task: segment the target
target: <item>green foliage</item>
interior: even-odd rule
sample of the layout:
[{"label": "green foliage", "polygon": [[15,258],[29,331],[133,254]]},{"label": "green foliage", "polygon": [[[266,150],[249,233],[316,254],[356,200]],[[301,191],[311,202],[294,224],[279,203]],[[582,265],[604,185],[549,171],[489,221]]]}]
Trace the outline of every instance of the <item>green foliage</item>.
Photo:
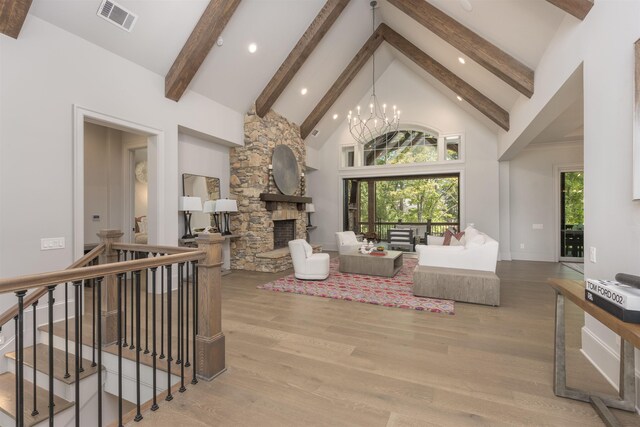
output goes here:
[{"label": "green foliage", "polygon": [[578,224],[584,224],[584,176],[583,172],[564,172],[565,190],[565,224],[575,225]]},{"label": "green foliage", "polygon": [[[376,222],[426,222],[429,218],[434,222],[458,222],[459,215],[458,196],[458,177],[444,177],[438,178],[405,179],[377,181],[375,185],[376,193]],[[368,217],[368,191],[367,182],[361,182],[360,189],[361,222],[366,222]]]}]

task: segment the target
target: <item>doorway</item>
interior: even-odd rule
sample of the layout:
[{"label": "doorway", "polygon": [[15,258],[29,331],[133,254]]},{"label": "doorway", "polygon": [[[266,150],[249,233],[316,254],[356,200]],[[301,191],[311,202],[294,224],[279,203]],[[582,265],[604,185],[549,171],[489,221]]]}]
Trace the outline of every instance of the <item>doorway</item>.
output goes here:
[{"label": "doorway", "polygon": [[581,170],[560,170],[560,231],[560,261],[564,261],[583,262],[584,258],[584,172]]}]

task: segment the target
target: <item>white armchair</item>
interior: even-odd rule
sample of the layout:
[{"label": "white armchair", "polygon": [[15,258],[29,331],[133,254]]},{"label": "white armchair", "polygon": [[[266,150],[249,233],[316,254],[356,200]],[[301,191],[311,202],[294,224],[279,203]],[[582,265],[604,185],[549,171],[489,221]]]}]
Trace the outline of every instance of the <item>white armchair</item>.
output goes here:
[{"label": "white armchair", "polygon": [[336,232],[336,239],[338,250],[340,255],[348,253],[352,253],[358,250],[362,244],[362,242],[358,241],[356,236],[353,231],[344,231],[342,232]]},{"label": "white armchair", "polygon": [[478,231],[472,227],[468,227],[465,231],[465,246],[442,246],[442,238],[429,236],[428,241],[429,245],[416,245],[416,251],[418,254],[418,264],[422,266],[441,267],[495,272],[498,252],[498,242],[487,235]]},{"label": "white armchair", "polygon": [[323,280],[327,278],[329,274],[329,264],[330,258],[328,254],[324,253],[318,253],[314,254],[311,246],[303,239],[297,239],[288,242],[290,252],[293,264],[295,278],[306,280]]}]

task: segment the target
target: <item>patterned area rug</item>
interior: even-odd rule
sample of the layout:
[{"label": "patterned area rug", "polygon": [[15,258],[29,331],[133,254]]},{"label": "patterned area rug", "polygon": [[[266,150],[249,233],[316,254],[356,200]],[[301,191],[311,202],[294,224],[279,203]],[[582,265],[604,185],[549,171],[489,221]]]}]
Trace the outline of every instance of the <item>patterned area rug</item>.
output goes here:
[{"label": "patterned area rug", "polygon": [[308,295],[394,307],[439,313],[454,314],[454,301],[435,299],[414,296],[412,292],[412,281],[413,271],[417,263],[417,259],[405,258],[403,268],[392,278],[344,273],[338,272],[339,258],[333,258],[330,263],[330,275],[325,281],[310,281],[296,279],[293,274],[279,279],[275,281],[258,286],[259,289]]}]

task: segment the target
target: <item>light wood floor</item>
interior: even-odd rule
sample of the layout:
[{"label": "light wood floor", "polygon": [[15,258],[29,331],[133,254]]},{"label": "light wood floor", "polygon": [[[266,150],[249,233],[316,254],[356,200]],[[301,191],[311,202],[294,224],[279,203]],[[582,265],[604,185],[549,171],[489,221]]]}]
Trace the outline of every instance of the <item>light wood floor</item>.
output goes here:
[{"label": "light wood floor", "polygon": [[[502,280],[502,306],[498,308],[456,303],[454,316],[436,314],[307,296],[278,293],[255,289],[257,285],[286,274],[236,272],[223,278],[223,327],[226,338],[228,370],[212,382],[201,382],[153,413],[147,412],[141,424],[161,426],[245,425],[250,426],[322,426],[530,425],[603,425],[589,404],[554,397],[552,390],[554,294],[544,281],[548,277],[582,278],[578,273],[560,264],[528,262],[499,262],[498,273]],[[569,385],[607,392],[614,391],[578,351],[583,312],[568,304]],[[614,411],[624,425],[640,425],[639,416],[621,411]]]}]

